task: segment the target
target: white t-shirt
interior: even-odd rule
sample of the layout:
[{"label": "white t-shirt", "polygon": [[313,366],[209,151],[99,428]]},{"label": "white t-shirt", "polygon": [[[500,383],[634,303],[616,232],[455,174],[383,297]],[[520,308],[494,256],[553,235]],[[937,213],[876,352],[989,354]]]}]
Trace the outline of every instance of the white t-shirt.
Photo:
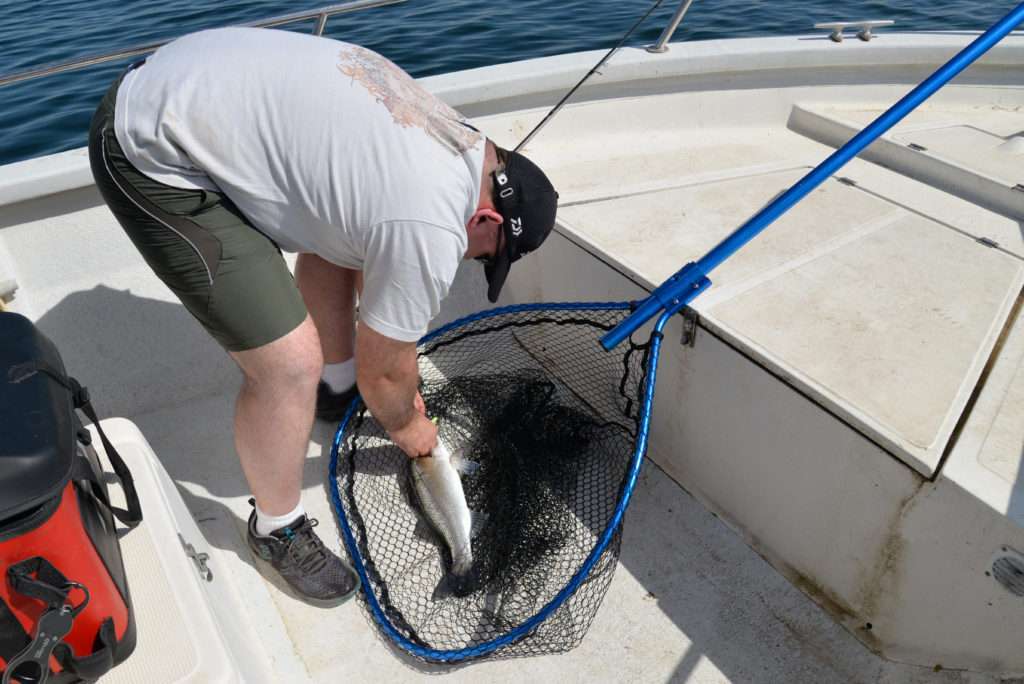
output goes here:
[{"label": "white t-shirt", "polygon": [[192,33],[161,48],[122,81],[116,100],[115,134],[131,164],[150,178],[175,187],[213,189],[225,193],[252,223],[286,251],[312,252],[335,264],[365,273],[359,317],[377,332],[395,340],[414,341],[423,335],[448,291],[467,246],[466,223],[475,211],[480,193],[484,151],[484,137],[462,123],[459,115],[392,63],[368,49],[329,39],[269,29],[229,28]]}]

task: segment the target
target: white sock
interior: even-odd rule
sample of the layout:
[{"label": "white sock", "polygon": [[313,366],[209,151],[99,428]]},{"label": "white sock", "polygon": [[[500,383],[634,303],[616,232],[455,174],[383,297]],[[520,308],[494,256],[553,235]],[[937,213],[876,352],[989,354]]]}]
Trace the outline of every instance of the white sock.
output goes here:
[{"label": "white sock", "polygon": [[296,507],[290,512],[279,516],[271,516],[260,509],[258,505],[256,507],[256,533],[261,536],[268,536],[274,531],[286,526],[294,521],[305,513],[301,499]]},{"label": "white sock", "polygon": [[356,377],[355,360],[353,358],[343,362],[330,364],[325,364],[322,374],[322,380],[330,387],[331,391],[336,393],[345,391],[351,388],[356,382]]}]

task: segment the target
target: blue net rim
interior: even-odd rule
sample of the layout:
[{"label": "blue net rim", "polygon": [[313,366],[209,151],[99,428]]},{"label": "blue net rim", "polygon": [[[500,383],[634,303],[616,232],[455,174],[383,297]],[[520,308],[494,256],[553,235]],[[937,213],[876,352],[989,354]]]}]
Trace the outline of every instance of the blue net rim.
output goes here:
[{"label": "blue net rim", "polygon": [[[621,497],[607,526],[586,559],[564,588],[534,615],[502,636],[468,648],[448,650],[426,648],[407,639],[389,622],[372,589],[364,562],[343,508],[337,477],[341,441],[350,420],[363,403],[360,395],[354,398],[336,431],[332,444],[328,478],[331,496],[346,548],[361,582],[362,590],[374,620],[382,631],[399,647],[413,656],[432,662],[449,664],[479,658],[515,642],[529,634],[565,602],[580,587],[604,552],[621,522],[636,484],[646,447],[657,364],[662,336],[654,334],[651,339],[651,348],[647,363],[647,373],[640,412],[640,428]],[[430,332],[420,340],[420,346],[449,331],[477,321],[509,314],[532,311],[629,310],[633,305],[628,302],[572,302],[524,304],[499,307],[461,318]]]}]

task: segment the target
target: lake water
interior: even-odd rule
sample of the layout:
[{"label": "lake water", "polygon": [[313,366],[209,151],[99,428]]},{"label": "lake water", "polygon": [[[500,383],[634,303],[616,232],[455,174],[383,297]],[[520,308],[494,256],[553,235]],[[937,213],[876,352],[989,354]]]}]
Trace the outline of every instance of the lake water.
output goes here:
[{"label": "lake water", "polygon": [[[653,2],[644,0],[411,0],[405,3],[332,18],[327,25],[327,36],[358,43],[384,54],[416,77],[551,54],[611,47]],[[274,0],[217,1],[213,0],[51,0],[6,0],[0,4],[0,75],[74,58],[167,39],[198,29],[248,22],[331,4],[329,0],[319,2]],[[893,19],[900,30],[984,29],[1014,8],[1015,2],[984,0],[948,0],[940,3],[917,0],[722,0],[715,2],[696,0],[676,34],[675,40],[809,33],[815,22],[866,19]],[[106,65],[0,88],[0,164],[84,146],[91,112],[123,63]],[[678,4],[678,0],[667,0],[630,39],[631,46],[653,43]],[[311,31],[313,22],[290,25],[291,30]]]}]

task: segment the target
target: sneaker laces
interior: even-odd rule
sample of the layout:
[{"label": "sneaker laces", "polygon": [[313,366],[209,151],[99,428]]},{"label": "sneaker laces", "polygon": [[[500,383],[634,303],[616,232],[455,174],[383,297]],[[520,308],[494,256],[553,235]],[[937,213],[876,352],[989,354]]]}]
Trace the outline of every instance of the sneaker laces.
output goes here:
[{"label": "sneaker laces", "polygon": [[305,573],[316,573],[326,564],[329,558],[329,552],[317,535],[313,532],[313,528],[318,526],[318,519],[308,518],[295,529],[289,528],[292,534],[288,535],[289,543],[287,547],[287,552],[297,567]]}]

